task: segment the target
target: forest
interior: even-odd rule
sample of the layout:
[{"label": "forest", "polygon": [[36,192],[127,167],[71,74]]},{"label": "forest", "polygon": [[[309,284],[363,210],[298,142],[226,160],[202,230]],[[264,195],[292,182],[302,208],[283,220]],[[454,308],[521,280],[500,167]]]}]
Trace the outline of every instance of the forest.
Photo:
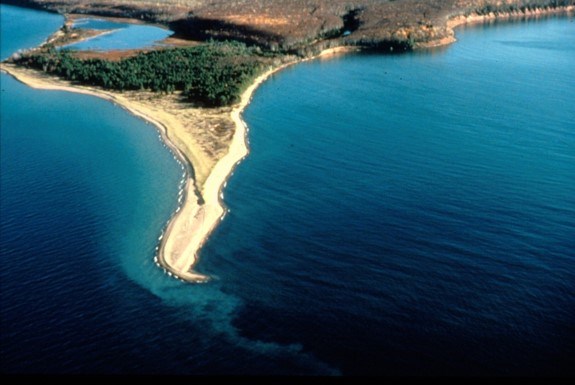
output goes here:
[{"label": "forest", "polygon": [[75,57],[73,51],[51,47],[41,51],[34,51],[13,59],[16,64],[40,70],[82,84],[120,91],[131,90],[148,90],[161,93],[171,93],[175,91],[182,91],[188,101],[208,107],[215,107],[231,105],[239,101],[241,94],[262,69],[264,61],[260,51],[237,42],[219,42],[211,41],[198,46],[186,48],[176,48],[143,52],[131,57],[118,61],[112,61],[100,59],[82,59]]},{"label": "forest", "polygon": [[181,92],[188,101],[207,107],[227,106],[237,102],[243,90],[273,58],[285,55],[311,56],[327,48],[341,46],[358,46],[374,50],[399,52],[424,47],[426,43],[452,37],[454,33],[446,23],[449,18],[460,15],[520,12],[541,8],[565,7],[575,4],[575,0],[508,0],[503,2],[495,0],[333,0],[295,0],[287,2],[272,0],[163,0],[158,2],[123,0],[2,0],[67,13],[73,12],[137,18],[143,20],[161,22],[171,27],[177,37],[195,39],[205,43],[189,48],[175,48],[145,52],[117,61],[94,58],[81,58],[73,52],[53,47],[29,52],[12,60],[18,64],[41,70],[64,78],[74,82],[116,90],[149,90],[161,93]]}]

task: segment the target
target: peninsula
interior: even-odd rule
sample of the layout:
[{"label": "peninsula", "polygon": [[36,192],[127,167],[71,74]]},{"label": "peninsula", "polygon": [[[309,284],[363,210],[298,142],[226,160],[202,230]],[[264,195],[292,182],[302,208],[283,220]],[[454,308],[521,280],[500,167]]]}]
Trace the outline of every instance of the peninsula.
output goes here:
[{"label": "peninsula", "polygon": [[535,17],[542,14],[574,12],[575,0],[383,0],[336,1],[304,0],[285,1],[241,0],[232,2],[225,0],[162,0],[158,1],[108,0],[6,0],[11,4],[34,7],[64,14],[69,20],[82,15],[123,18],[131,22],[160,23],[174,31],[179,43],[176,47],[115,53],[71,52],[56,48],[74,39],[86,38],[67,23],[41,46],[28,52],[18,53],[1,64],[1,69],[32,87],[63,90],[94,95],[112,101],[155,125],[165,142],[184,165],[186,182],[178,198],[180,204],[159,240],[156,261],[168,274],[189,282],[205,282],[209,277],[194,270],[201,246],[226,213],[221,191],[233,169],[249,153],[246,143],[247,127],[240,116],[257,86],[276,71],[301,61],[349,50],[370,49],[388,52],[407,51],[444,45],[455,41],[454,28],[461,24],[501,18]]}]

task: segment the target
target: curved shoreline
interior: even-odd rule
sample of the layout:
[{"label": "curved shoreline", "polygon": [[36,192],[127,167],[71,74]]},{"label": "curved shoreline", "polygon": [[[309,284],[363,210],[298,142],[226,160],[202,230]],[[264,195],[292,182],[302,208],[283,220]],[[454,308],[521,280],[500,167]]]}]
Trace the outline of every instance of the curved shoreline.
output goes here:
[{"label": "curved shoreline", "polygon": [[[173,218],[166,231],[159,250],[159,261],[178,278],[193,282],[205,282],[210,278],[193,270],[198,258],[197,254],[219,223],[224,218],[227,211],[223,198],[222,191],[236,166],[250,153],[246,141],[248,128],[241,116],[242,112],[249,104],[256,89],[273,74],[280,71],[289,66],[307,61],[338,54],[362,51],[361,47],[351,46],[340,46],[321,51],[318,55],[308,58],[290,62],[269,70],[257,77],[251,85],[242,94],[240,103],[234,107],[230,114],[235,126],[235,132],[227,154],[217,162],[211,171],[204,185],[203,196],[205,203],[201,205],[184,204],[184,208]],[[537,10],[528,14],[514,15],[509,14],[487,15],[483,17],[467,17],[456,21],[451,18],[448,22],[448,26],[453,29],[466,24],[479,23],[499,19],[507,20],[516,17],[530,17],[548,14],[556,14],[572,12],[574,7],[570,6],[559,9],[552,9],[545,11]],[[188,244],[185,252],[186,256],[175,255],[179,251],[174,246],[174,239],[187,234],[190,230],[198,230],[192,234],[192,239]],[[166,253],[172,253],[172,260],[166,259]],[[441,44],[449,44],[457,41],[454,39]],[[195,221],[189,222],[190,213]],[[189,215],[184,216],[185,211]]]},{"label": "curved shoreline", "polygon": [[[132,114],[155,126],[159,133],[162,141],[167,146],[184,169],[184,178],[185,182],[183,187],[182,202],[178,207],[175,214],[170,219],[168,225],[159,238],[164,239],[169,238],[170,230],[178,213],[183,207],[191,205],[198,206],[198,191],[193,176],[193,163],[189,158],[175,143],[171,137],[172,127],[158,119],[154,118],[150,112],[140,106],[136,106],[133,102],[118,94],[90,87],[65,85],[64,81],[48,77],[41,73],[1,63],[0,70],[10,75],[22,83],[36,89],[70,92],[93,96],[109,101],[123,108]],[[185,272],[180,272],[163,262],[162,267],[185,280],[196,281],[205,281],[207,277],[200,274]]]},{"label": "curved shoreline", "polygon": [[10,75],[27,86],[37,89],[71,92],[98,97],[118,105],[134,115],[154,125],[159,132],[162,140],[174,154],[178,161],[184,168],[185,183],[178,198],[181,203],[171,217],[159,237],[160,242],[154,259],[169,275],[190,282],[205,282],[210,278],[203,274],[195,272],[193,268],[197,261],[197,253],[219,222],[225,215],[226,210],[221,196],[223,187],[235,167],[249,152],[246,142],[247,126],[241,118],[241,113],[249,103],[256,88],[274,73],[298,61],[294,61],[271,69],[256,78],[241,96],[241,102],[232,109],[230,116],[235,126],[235,131],[227,153],[210,171],[201,191],[195,184],[193,168],[194,164],[172,137],[176,128],[157,118],[143,106],[139,106],[121,94],[92,87],[67,84],[68,82],[31,70],[4,63],[0,63],[0,70]]},{"label": "curved shoreline", "polygon": [[[172,274],[178,278],[192,282],[205,282],[209,280],[209,276],[196,272],[194,267],[198,259],[198,253],[213,231],[228,211],[223,200],[223,189],[234,170],[249,153],[247,142],[248,126],[240,115],[249,104],[256,89],[272,75],[292,65],[322,57],[343,53],[359,51],[357,47],[337,47],[324,50],[319,54],[310,58],[289,62],[270,69],[258,76],[242,94],[240,102],[233,107],[230,116],[235,126],[234,135],[226,155],[215,164],[203,186],[203,204],[195,204],[185,200],[183,206],[172,219],[165,232],[158,251],[158,262]],[[178,246],[178,242],[183,239],[188,241],[183,248]],[[188,189],[187,196],[191,195]]]},{"label": "curved shoreline", "polygon": [[[247,131],[247,126],[241,118],[241,113],[250,102],[253,93],[261,83],[274,73],[293,63],[289,63],[269,70],[256,78],[254,82],[242,94],[240,103],[234,107],[230,115],[235,125],[235,131],[230,145],[227,154],[215,164],[204,184],[202,196],[204,201],[201,205],[184,198],[184,203],[173,218],[166,230],[158,251],[158,262],[175,276],[184,280],[194,282],[206,282],[210,277],[193,270],[198,258],[197,254],[226,213],[226,208],[222,198],[222,190],[236,166],[248,155],[249,151],[246,141]],[[188,197],[190,193],[189,186],[185,189]]]},{"label": "curved shoreline", "polygon": [[453,43],[457,41],[455,34],[455,29],[459,27],[482,24],[495,21],[527,20],[541,16],[568,14],[575,12],[575,6],[570,5],[553,8],[536,8],[529,10],[523,10],[499,12],[492,12],[485,14],[472,13],[468,15],[460,15],[448,16],[445,24],[448,30],[451,31],[451,35],[425,44],[421,44],[418,48],[426,49],[445,46]]},{"label": "curved shoreline", "polygon": [[534,8],[530,10],[498,12],[491,12],[487,14],[483,14],[473,13],[469,15],[460,15],[448,18],[447,23],[447,28],[454,29],[460,26],[485,23],[497,20],[498,21],[529,19],[535,18],[541,16],[567,14],[575,11],[575,5],[567,5],[553,8]]},{"label": "curved shoreline", "polygon": [[73,85],[68,82],[37,71],[2,63],[0,69],[26,85],[37,89],[73,92],[98,97],[117,104],[132,114],[153,124],[159,132],[162,140],[176,156],[184,167],[185,183],[178,198],[181,203],[171,217],[159,237],[159,242],[154,260],[169,275],[185,281],[197,283],[209,281],[209,276],[195,271],[194,267],[198,260],[198,253],[213,231],[226,214],[227,209],[223,201],[222,191],[234,169],[249,153],[247,142],[247,126],[240,115],[249,104],[255,90],[273,74],[289,66],[305,61],[336,54],[359,51],[356,47],[338,47],[325,50],[316,56],[305,59],[292,61],[270,69],[258,76],[242,94],[240,102],[234,106],[229,116],[236,128],[227,152],[211,169],[203,185],[198,187],[194,178],[194,163],[173,138],[178,128],[159,118],[154,117],[151,111],[118,93],[87,86]]},{"label": "curved shoreline", "polygon": [[[205,282],[209,280],[208,276],[195,271],[199,251],[227,212],[222,191],[236,166],[250,153],[246,140],[248,128],[241,115],[250,102],[254,92],[263,82],[276,72],[294,64],[335,54],[360,51],[361,47],[351,46],[340,46],[325,50],[313,57],[291,61],[270,69],[256,78],[250,86],[243,92],[240,102],[234,106],[231,112],[219,113],[232,121],[235,128],[234,133],[226,153],[213,164],[200,157],[201,145],[187,136],[191,135],[181,121],[183,117],[170,115],[170,112],[153,109],[144,103],[133,100],[123,94],[92,87],[78,85],[31,70],[3,63],[0,64],[0,69],[28,86],[39,89],[67,91],[99,97],[117,104],[131,113],[153,124],[160,133],[161,138],[179,160],[184,168],[185,183],[178,198],[181,203],[171,217],[160,236],[154,261],[166,270],[168,275],[190,282]],[[492,14],[480,16],[457,16],[448,20],[448,26],[452,29],[462,25],[484,22],[499,19],[523,18],[549,14],[573,12],[575,7],[569,6],[559,10],[537,11],[530,14]],[[440,41],[431,46],[443,45],[455,42],[454,38],[448,41]]]}]

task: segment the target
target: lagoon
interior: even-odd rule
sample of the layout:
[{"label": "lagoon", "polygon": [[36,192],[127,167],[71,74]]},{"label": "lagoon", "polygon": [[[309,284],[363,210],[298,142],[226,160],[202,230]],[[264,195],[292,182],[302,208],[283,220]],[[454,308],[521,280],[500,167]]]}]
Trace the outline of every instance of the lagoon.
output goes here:
[{"label": "lagoon", "polygon": [[108,32],[79,42],[70,44],[64,47],[76,50],[93,50],[97,51],[120,50],[125,50],[145,48],[160,45],[162,40],[172,35],[172,31],[156,26],[115,22],[101,19],[79,19],[74,22],[74,28],[101,30],[109,30]]}]

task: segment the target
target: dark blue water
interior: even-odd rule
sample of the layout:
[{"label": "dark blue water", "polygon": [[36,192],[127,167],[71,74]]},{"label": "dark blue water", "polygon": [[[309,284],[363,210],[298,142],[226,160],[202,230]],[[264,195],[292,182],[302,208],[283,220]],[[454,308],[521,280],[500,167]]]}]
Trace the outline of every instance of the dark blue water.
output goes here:
[{"label": "dark blue water", "polygon": [[[243,337],[233,322],[244,300],[224,291],[217,281],[209,285],[189,285],[170,278],[152,262],[160,233],[177,206],[178,190],[181,186],[182,168],[161,142],[155,129],[110,103],[91,97],[63,92],[33,90],[2,73],[0,107],[0,252],[0,368],[3,373],[144,373],[183,374],[252,373],[334,373],[332,369],[305,352],[295,343],[281,345]],[[63,22],[62,17],[1,4],[2,57],[7,57],[22,45],[28,47],[39,44]],[[28,20],[27,25],[4,21]]]},{"label": "dark blue water", "polygon": [[237,323],[250,337],[265,335],[272,341],[297,341],[346,374],[574,374],[575,360],[575,87],[573,67],[575,60],[575,27],[571,18],[472,28],[460,33],[460,42],[440,52],[393,56],[359,55],[302,64],[286,70],[261,86],[245,114],[250,130],[251,154],[229,182],[225,197],[232,211],[202,254],[204,270],[219,275],[229,291],[250,299]]},{"label": "dark blue water", "polygon": [[79,19],[73,24],[76,28],[104,30],[108,29],[112,31],[80,42],[67,45],[66,48],[78,50],[97,50],[99,51],[137,49],[160,44],[159,42],[172,34],[170,30],[150,25],[143,25],[115,22],[99,19]]},{"label": "dark blue water", "polygon": [[[207,285],[186,285],[166,276],[152,262],[157,238],[176,205],[181,169],[151,127],[105,101],[67,93],[29,89],[3,74],[1,99],[0,250],[0,369],[8,373],[339,374],[457,374],[574,375],[575,339],[575,143],[572,68],[575,57],[575,28],[568,17],[461,30],[459,43],[439,52],[396,56],[360,55],[301,64],[277,75],[261,87],[244,115],[250,127],[251,153],[229,182],[225,194],[230,213],[203,250],[200,269],[217,277]],[[8,49],[2,40],[2,58],[22,46],[38,44],[51,32],[44,17],[54,21],[53,30],[63,21],[57,16],[2,5],[2,36],[15,44]],[[17,24],[5,29],[4,15],[30,18],[24,34]]]}]

